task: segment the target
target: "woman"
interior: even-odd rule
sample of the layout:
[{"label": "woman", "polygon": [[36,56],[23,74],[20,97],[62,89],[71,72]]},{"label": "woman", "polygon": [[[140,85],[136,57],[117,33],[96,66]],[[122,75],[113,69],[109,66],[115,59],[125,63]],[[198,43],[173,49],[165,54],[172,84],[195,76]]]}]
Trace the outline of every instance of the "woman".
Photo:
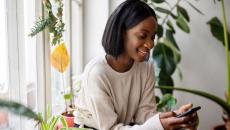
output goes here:
[{"label": "woman", "polygon": [[77,116],[75,120],[76,126],[83,125],[87,128],[88,127],[100,130],[170,130],[183,128],[196,129],[198,117],[196,113],[192,115],[180,118],[176,118],[175,115],[187,110],[193,106],[190,104],[185,105],[175,112],[157,113],[156,110],[156,105],[154,91],[154,84],[155,80],[154,75],[153,65],[145,61],[148,58],[150,51],[154,46],[154,40],[157,29],[157,19],[154,11],[145,3],[139,0],[127,0],[118,6],[109,18],[103,35],[102,44],[106,53],[106,55],[96,58],[89,62],[86,67],[83,75],[82,84],[82,89],[79,95],[77,104],[78,110],[74,113]]}]

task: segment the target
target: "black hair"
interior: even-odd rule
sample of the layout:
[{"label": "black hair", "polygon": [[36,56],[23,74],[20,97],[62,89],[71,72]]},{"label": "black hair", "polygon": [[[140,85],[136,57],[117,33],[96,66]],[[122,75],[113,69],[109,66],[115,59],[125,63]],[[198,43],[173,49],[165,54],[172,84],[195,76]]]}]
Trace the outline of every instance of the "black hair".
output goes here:
[{"label": "black hair", "polygon": [[104,32],[102,40],[102,45],[106,53],[116,58],[121,54],[123,53],[124,49],[124,43],[123,45],[124,40],[123,35],[125,31],[133,27],[142,21],[146,18],[150,16],[153,16],[157,21],[156,15],[153,9],[147,5],[147,4],[140,0],[126,0],[126,1],[119,5],[115,10],[110,16],[107,22]]}]

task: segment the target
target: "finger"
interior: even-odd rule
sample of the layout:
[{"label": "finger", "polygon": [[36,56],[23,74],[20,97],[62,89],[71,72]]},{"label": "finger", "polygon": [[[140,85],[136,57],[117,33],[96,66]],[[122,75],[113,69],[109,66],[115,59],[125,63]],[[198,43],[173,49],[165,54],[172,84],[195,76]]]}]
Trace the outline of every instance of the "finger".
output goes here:
[{"label": "finger", "polygon": [[175,117],[176,115],[176,113],[171,111],[172,112],[165,112],[160,114],[160,119],[164,118]]},{"label": "finger", "polygon": [[186,124],[187,122],[191,120],[191,117],[189,116],[184,116],[186,117],[182,117],[178,118],[174,117],[169,118],[169,124],[172,125]]},{"label": "finger", "polygon": [[174,125],[172,126],[173,130],[184,130],[184,128],[188,128],[191,127],[187,124],[176,124],[178,125]]},{"label": "finger", "polygon": [[193,104],[189,103],[189,104],[184,105],[179,108],[179,112],[181,113],[186,111],[191,108],[192,108]]}]

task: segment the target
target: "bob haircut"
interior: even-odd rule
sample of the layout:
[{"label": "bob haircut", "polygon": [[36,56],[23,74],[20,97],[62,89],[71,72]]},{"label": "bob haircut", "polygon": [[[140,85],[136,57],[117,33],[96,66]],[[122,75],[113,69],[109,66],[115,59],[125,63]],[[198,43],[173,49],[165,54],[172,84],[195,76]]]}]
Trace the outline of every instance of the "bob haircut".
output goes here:
[{"label": "bob haircut", "polygon": [[150,16],[152,16],[157,20],[154,10],[145,3],[140,0],[126,0],[126,1],[119,5],[115,10],[110,16],[107,22],[102,39],[102,45],[106,53],[116,58],[123,53],[124,49],[124,40],[123,35],[125,31],[133,27],[142,21],[146,18]]}]

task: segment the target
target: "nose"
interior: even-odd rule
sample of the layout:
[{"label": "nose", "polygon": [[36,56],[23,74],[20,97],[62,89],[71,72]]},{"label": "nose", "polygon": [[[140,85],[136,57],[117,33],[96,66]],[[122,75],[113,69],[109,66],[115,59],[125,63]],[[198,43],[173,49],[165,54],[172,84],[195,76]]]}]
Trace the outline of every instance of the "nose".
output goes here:
[{"label": "nose", "polygon": [[149,40],[145,42],[144,47],[148,48],[150,51],[154,46],[154,41],[150,40]]}]

